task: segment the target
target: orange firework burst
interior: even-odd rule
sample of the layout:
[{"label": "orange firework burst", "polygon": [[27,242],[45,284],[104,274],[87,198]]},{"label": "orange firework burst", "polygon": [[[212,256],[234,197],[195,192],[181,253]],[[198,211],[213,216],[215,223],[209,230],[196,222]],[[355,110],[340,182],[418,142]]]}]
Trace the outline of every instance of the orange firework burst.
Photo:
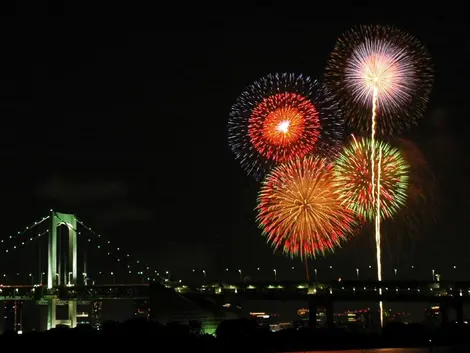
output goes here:
[{"label": "orange firework burst", "polygon": [[289,161],[276,167],[267,177],[259,193],[258,212],[257,220],[269,242],[277,249],[281,248],[287,254],[305,259],[320,254],[324,255],[326,251],[333,251],[335,246],[339,246],[348,237],[355,222],[352,212],[344,207],[339,198],[339,194],[334,182],[333,166],[324,159],[317,157],[306,157]]}]

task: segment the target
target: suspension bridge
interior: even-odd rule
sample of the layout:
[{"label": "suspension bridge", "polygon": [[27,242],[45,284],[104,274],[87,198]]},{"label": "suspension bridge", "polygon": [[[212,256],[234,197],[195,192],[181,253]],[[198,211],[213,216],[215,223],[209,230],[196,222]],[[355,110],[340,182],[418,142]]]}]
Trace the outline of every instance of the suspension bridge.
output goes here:
[{"label": "suspension bridge", "polygon": [[[177,281],[171,280],[167,272],[165,278],[157,271],[114,246],[110,240],[106,240],[73,214],[62,213],[51,210],[49,214],[14,236],[0,240],[6,255],[31,244],[36,244],[38,265],[34,266],[34,256],[25,256],[15,255],[19,265],[28,265],[34,267],[22,284],[18,273],[13,279],[5,273],[0,278],[0,300],[5,301],[5,310],[13,313],[14,330],[21,331],[21,315],[17,311],[23,301],[32,301],[38,305],[47,307],[47,329],[51,329],[59,325],[66,325],[73,328],[77,325],[77,305],[91,305],[93,324],[99,328],[102,300],[123,300],[146,301],[157,298],[159,307],[169,307],[176,294],[184,300],[192,302],[192,307],[210,298],[212,307],[222,307],[225,302],[245,300],[307,300],[312,308],[318,305],[327,305],[332,318],[332,301],[396,301],[411,302],[415,301],[438,302],[444,307],[456,307],[459,321],[463,320],[462,304],[470,302],[470,282],[456,281],[439,281],[438,277],[432,281],[352,281],[318,281],[317,277],[313,282],[286,281],[219,283],[196,284],[189,286]],[[94,244],[99,253],[92,257],[98,260],[97,265],[102,265],[106,257],[113,259],[118,265],[115,271],[109,271],[108,283],[96,283],[95,278],[87,272],[88,261],[86,244]],[[120,283],[115,279],[120,266],[126,273],[126,283]],[[57,319],[58,308],[67,313],[65,319]],[[170,295],[162,295],[161,288],[166,288]],[[181,316],[188,316],[187,309]],[[176,306],[181,308],[181,300]]]},{"label": "suspension bridge", "polygon": [[[0,280],[4,280],[0,287],[0,300],[6,301],[5,310],[14,312],[15,321],[14,326],[16,330],[20,330],[20,316],[15,313],[22,301],[34,301],[39,305],[47,306],[47,329],[51,329],[61,324],[74,328],[77,324],[77,305],[91,304],[94,320],[99,321],[102,299],[121,299],[148,300],[150,296],[150,283],[159,283],[169,288],[179,291],[183,288],[181,283],[172,281],[168,278],[162,278],[157,271],[135,259],[128,253],[123,253],[118,246],[112,251],[103,247],[104,243],[109,247],[111,240],[105,240],[73,214],[62,213],[51,210],[49,214],[17,234],[6,239],[0,240],[0,244],[4,246],[4,253],[10,253],[29,244],[38,244],[37,265],[29,274],[29,283],[13,283],[19,276],[12,281],[12,277],[4,273]],[[85,251],[79,265],[79,240],[83,243],[96,243],[96,248],[103,251],[96,256],[114,258],[114,261],[124,266],[131,283],[116,283],[116,272],[110,272],[112,283],[108,284],[95,284],[95,280],[89,277],[87,270],[87,257]],[[57,320],[57,307],[66,307],[67,319]],[[28,257],[24,258],[15,254],[23,263],[34,264],[34,259]],[[43,261],[44,247],[46,250],[46,267]],[[5,247],[9,240],[12,244],[8,247]],[[135,281],[137,276],[139,280]]]}]

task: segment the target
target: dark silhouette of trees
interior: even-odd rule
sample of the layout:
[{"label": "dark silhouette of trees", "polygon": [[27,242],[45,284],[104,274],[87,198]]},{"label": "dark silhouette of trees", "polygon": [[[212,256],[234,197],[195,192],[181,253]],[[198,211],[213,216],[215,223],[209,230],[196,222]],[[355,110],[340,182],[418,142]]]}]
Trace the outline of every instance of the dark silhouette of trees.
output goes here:
[{"label": "dark silhouette of trees", "polygon": [[470,352],[470,325],[449,325],[443,328],[430,330],[423,325],[413,324],[390,323],[385,327],[380,335],[341,329],[309,329],[305,328],[284,330],[275,333],[258,326],[255,320],[247,319],[225,320],[218,326],[215,337],[205,334],[201,322],[192,321],[187,324],[172,322],[165,325],[143,319],[133,319],[122,323],[109,321],[103,323],[100,332],[87,325],[80,325],[76,328],[59,327],[45,332],[34,332],[21,335],[12,332],[6,333],[0,337],[4,342],[13,340],[18,344],[32,340],[37,344],[47,343],[65,341],[85,347],[87,343],[92,346],[102,338],[109,344],[119,348],[121,344],[127,347],[132,340],[146,346],[151,344],[154,351],[175,351],[179,350],[205,352],[257,352],[326,350],[406,347],[429,347],[441,345],[460,346],[454,352]]}]

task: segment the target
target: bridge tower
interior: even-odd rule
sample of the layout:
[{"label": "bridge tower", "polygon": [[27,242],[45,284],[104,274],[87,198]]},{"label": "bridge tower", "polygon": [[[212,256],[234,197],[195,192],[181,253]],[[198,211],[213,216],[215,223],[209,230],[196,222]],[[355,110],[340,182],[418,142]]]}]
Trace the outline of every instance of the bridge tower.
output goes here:
[{"label": "bridge tower", "polygon": [[[49,289],[67,285],[76,285],[78,272],[77,261],[77,221],[75,215],[62,213],[51,210],[50,215],[50,228],[48,242],[48,264],[47,287]],[[68,324],[72,328],[76,326],[77,320],[77,302],[68,300],[68,320],[57,322],[56,310],[59,298],[53,297],[48,299],[48,310],[47,329],[55,328],[58,323],[63,323]],[[68,232],[67,252],[63,251],[62,245],[64,240],[58,232],[58,228],[63,225],[67,226]]]}]

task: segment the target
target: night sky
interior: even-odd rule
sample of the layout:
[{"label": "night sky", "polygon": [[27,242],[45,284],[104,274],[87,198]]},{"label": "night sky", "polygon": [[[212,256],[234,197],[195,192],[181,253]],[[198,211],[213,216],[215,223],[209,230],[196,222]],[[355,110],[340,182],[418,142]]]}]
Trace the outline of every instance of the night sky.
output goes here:
[{"label": "night sky", "polygon": [[[468,173],[468,73],[466,64],[469,50],[468,27],[464,22],[464,2],[451,9],[405,9],[389,14],[383,9],[358,6],[335,11],[298,9],[269,6],[252,7],[230,15],[229,9],[190,17],[190,12],[157,15],[154,31],[144,31],[112,13],[108,21],[88,20],[76,15],[75,9],[65,9],[65,16],[55,7],[37,9],[38,16],[35,21],[19,16],[3,20],[0,84],[0,112],[3,119],[0,147],[2,166],[0,192],[2,207],[2,238],[6,237],[46,214],[50,208],[76,214],[95,230],[158,270],[188,275],[192,269],[206,270],[210,278],[221,278],[226,267],[235,279],[239,268],[252,277],[260,266],[269,277],[273,268],[279,269],[278,276],[289,280],[291,266],[303,267],[301,263],[273,253],[254,223],[258,184],[244,173],[234,159],[227,142],[227,119],[231,106],[245,87],[269,72],[295,72],[321,79],[327,58],[340,34],[355,24],[392,24],[418,37],[428,48],[435,64],[436,78],[428,110],[417,128],[406,136],[423,155],[435,176],[434,203],[421,211],[419,230],[408,231],[404,225],[388,225],[384,256],[386,277],[393,277],[393,268],[398,268],[402,277],[418,276],[409,272],[412,264],[430,279],[432,267],[445,276],[467,279],[465,268],[470,266],[468,226],[469,190],[466,182]],[[325,273],[333,266],[332,276],[353,277],[355,268],[367,269],[374,262],[373,233],[364,232],[334,254],[310,263]],[[111,271],[115,263],[103,259],[102,270]],[[7,271],[16,272],[16,266],[7,261]],[[173,17],[172,25],[166,24]]]}]

